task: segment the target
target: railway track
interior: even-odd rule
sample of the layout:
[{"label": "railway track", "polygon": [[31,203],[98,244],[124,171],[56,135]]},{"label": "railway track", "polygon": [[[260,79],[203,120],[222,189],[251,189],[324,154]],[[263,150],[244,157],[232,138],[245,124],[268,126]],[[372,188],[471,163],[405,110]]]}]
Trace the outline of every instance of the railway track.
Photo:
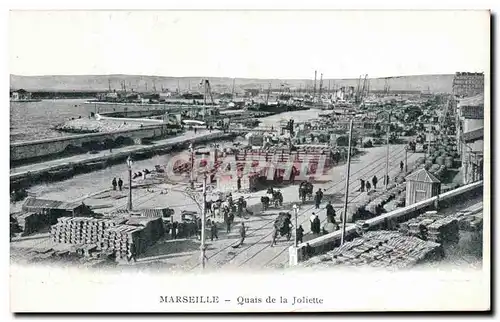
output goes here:
[{"label": "railway track", "polygon": [[[385,155],[384,155],[373,162],[361,168],[356,171],[351,175],[353,179],[349,181],[352,183],[357,181],[362,178],[368,173],[374,174],[374,169],[378,169],[380,167],[385,166]],[[232,257],[225,261],[229,262],[249,249],[256,246],[264,240],[271,236],[272,232],[266,234],[259,239],[243,249]],[[235,243],[229,243],[214,253],[207,257],[209,261],[219,254],[221,254],[232,246]],[[274,223],[274,217],[253,230],[255,232],[259,232],[264,228]],[[329,187],[325,189],[325,192],[331,191],[333,188],[345,183],[345,179],[341,179],[334,183]],[[397,149],[393,150],[390,154],[393,158],[398,156],[404,152],[404,148],[402,149]],[[303,215],[308,211],[315,207],[311,206],[300,214],[299,216]],[[244,261],[241,266],[257,255],[254,254]],[[193,266],[192,266],[190,270],[194,270],[201,265],[199,263]],[[256,233],[247,235],[247,240],[251,237],[256,235],[254,234]],[[376,171],[376,173],[386,169],[384,168]],[[307,222],[308,218],[301,223]],[[269,244],[266,248],[270,246],[270,241]],[[355,196],[358,197],[359,195]]]}]

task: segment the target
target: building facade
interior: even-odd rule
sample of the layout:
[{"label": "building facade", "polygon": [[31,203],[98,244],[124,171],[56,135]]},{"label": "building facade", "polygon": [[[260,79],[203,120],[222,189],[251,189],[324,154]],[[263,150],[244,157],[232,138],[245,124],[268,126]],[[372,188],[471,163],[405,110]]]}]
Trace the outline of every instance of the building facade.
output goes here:
[{"label": "building facade", "polygon": [[461,157],[463,176],[463,183],[468,184],[483,179],[484,136],[484,94],[471,97],[459,99],[457,103],[457,150]]},{"label": "building facade", "polygon": [[484,90],[484,73],[466,72],[457,72],[453,80],[453,94],[458,97],[465,97],[474,96],[479,94],[483,94]]}]

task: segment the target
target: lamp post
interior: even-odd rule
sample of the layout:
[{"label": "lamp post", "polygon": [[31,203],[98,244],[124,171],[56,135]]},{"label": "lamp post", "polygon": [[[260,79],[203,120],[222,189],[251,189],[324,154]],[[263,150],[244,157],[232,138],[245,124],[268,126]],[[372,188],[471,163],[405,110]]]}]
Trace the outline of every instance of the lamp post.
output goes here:
[{"label": "lamp post", "polygon": [[201,233],[200,238],[201,240],[200,247],[201,255],[200,253],[201,259],[202,269],[205,269],[206,263],[206,247],[205,242],[206,236],[206,191],[207,175],[205,171],[204,175],[203,188],[203,200],[201,217],[202,217]]},{"label": "lamp post", "polygon": [[194,177],[193,179],[194,171],[194,150],[193,143],[190,143],[189,148],[191,159],[190,177],[190,185],[191,189],[194,189]]},{"label": "lamp post", "polygon": [[295,218],[295,231],[296,229],[295,238],[295,247],[298,247],[298,238],[297,234],[298,228],[298,212],[299,208],[296,203],[293,206]]},{"label": "lamp post", "polygon": [[133,164],[131,157],[129,156],[126,161],[127,162],[129,178],[129,192],[128,201],[128,205],[127,207],[128,211],[132,211],[132,162]]}]

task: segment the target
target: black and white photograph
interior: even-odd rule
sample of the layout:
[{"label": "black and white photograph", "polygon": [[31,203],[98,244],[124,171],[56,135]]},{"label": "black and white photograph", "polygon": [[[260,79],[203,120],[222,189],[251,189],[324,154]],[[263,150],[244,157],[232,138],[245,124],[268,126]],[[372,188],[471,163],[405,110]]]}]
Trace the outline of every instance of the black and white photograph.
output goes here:
[{"label": "black and white photograph", "polygon": [[[11,10],[9,14],[10,182],[10,287],[12,312],[112,312],[260,312],[386,310],[414,309],[419,302],[381,301],[342,307],[348,300],[324,291],[341,278],[340,288],[363,292],[361,282],[351,289],[347,285],[377,274],[472,273],[469,303],[464,285],[456,301],[430,299],[442,293],[436,283],[411,295],[451,310],[488,310],[490,272],[490,12],[486,10],[399,11],[201,10]],[[122,303],[106,302],[112,283]],[[275,276],[288,277],[287,287],[270,284]],[[405,289],[424,285],[407,279]],[[148,283],[150,291],[140,291],[141,283]],[[163,280],[154,284],[151,279],[158,274]],[[309,282],[306,274],[322,276]],[[211,286],[197,282],[205,276]],[[85,292],[77,285],[87,282]],[[91,296],[87,307],[81,300]]]}]

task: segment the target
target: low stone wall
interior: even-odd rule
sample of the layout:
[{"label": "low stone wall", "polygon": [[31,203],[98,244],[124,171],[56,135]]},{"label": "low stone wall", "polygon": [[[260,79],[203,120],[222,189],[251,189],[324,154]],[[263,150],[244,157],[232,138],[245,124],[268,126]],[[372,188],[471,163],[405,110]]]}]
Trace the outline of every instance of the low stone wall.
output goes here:
[{"label": "low stone wall", "polygon": [[[483,181],[479,181],[422,201],[403,208],[398,209],[381,215],[366,221],[365,222],[369,230],[391,228],[397,223],[406,221],[417,216],[426,211],[433,210],[435,202],[439,198],[439,206],[441,209],[449,207],[455,204],[461,200],[465,200],[471,197],[483,194]],[[306,246],[309,245],[314,254],[321,254],[330,250],[340,245],[342,231],[339,230],[310,240],[306,243],[299,244],[298,247],[292,246],[289,249],[289,261],[290,265],[296,265],[306,257]],[[357,227],[354,225],[346,228],[345,236],[347,241],[357,236]]]}]

